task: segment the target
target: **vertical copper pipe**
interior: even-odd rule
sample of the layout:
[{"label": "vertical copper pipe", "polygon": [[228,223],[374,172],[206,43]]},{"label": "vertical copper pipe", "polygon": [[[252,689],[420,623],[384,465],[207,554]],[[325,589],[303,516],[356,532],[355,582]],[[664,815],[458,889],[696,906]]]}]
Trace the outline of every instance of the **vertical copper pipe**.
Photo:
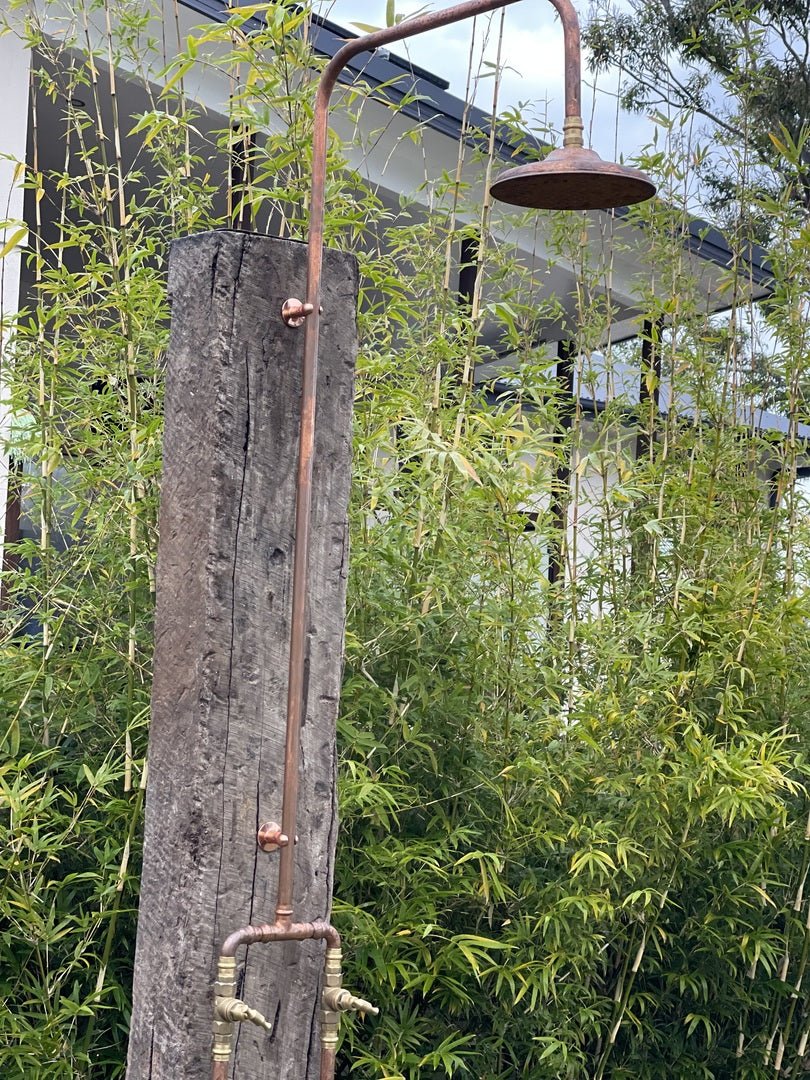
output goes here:
[{"label": "vertical copper pipe", "polygon": [[[313,305],[305,325],[295,531],[282,821],[282,832],[295,841],[299,784],[300,732],[303,712],[308,601],[308,572],[320,309],[321,278],[323,249],[329,101],[341,71],[357,55],[399,40],[511,5],[518,0],[469,0],[446,10],[427,13],[347,42],[332,58],[323,71],[317,91],[314,116],[312,178],[308,254],[306,303]],[[564,34],[565,66],[565,118],[579,119],[581,115],[581,59],[579,21],[571,0],[549,0],[560,15]],[[277,923],[289,922],[293,915],[294,865],[294,842],[281,849],[276,914]],[[565,131],[566,145],[572,128]]]},{"label": "vertical copper pipe", "polygon": [[212,1072],[212,1080],[228,1080],[229,1063],[227,1062],[217,1061],[213,1063]]},{"label": "vertical copper pipe", "polygon": [[321,1056],[319,1080],[334,1080],[336,1065],[336,1051],[332,1049],[322,1049]]},{"label": "vertical copper pipe", "polygon": [[[444,11],[427,13],[351,41],[337,52],[323,71],[317,91],[314,116],[312,178],[308,248],[306,304],[311,306],[305,324],[295,529],[284,776],[281,830],[291,841],[281,848],[275,929],[282,932],[292,926],[294,885],[294,839],[296,834],[300,765],[300,734],[303,715],[308,604],[308,565],[309,559],[322,265],[323,256],[329,101],[341,71],[357,55],[400,40],[511,5],[517,0],[468,0]],[[581,145],[581,70],[579,22],[571,0],[549,0],[560,15],[564,34],[565,68],[565,112],[564,145]],[[335,1050],[327,1047],[322,1053],[321,1080],[334,1080]],[[214,1080],[227,1080],[225,1075]]]}]

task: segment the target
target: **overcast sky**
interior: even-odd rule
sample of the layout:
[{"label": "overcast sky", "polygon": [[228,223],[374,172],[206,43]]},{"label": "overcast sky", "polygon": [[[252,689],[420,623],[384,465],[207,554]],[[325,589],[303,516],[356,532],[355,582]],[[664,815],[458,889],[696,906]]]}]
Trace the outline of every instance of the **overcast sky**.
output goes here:
[{"label": "overcast sky", "polygon": [[[563,41],[560,23],[551,3],[517,3],[506,9],[502,61],[506,66],[499,98],[499,111],[529,102],[530,111],[542,121],[547,118],[559,131],[563,113]],[[620,113],[617,125],[616,77],[602,76],[595,93],[586,66],[582,100],[587,142],[604,157],[613,158],[619,153],[631,156],[652,139],[653,124],[645,117]],[[392,45],[393,50],[449,81],[451,93],[464,97],[473,23],[469,20]],[[378,26],[385,25],[385,0],[320,0],[318,10],[337,23],[355,30],[353,23],[360,22]],[[495,61],[500,12],[482,17],[476,31],[476,65],[481,57],[481,47],[488,32],[489,42],[483,56],[491,62]],[[480,80],[475,97],[476,104],[488,111],[492,104],[493,78]],[[419,0],[397,0],[397,14],[411,14],[420,8]],[[452,6],[451,0],[433,0],[430,11]],[[578,5],[581,15],[586,6]]]}]

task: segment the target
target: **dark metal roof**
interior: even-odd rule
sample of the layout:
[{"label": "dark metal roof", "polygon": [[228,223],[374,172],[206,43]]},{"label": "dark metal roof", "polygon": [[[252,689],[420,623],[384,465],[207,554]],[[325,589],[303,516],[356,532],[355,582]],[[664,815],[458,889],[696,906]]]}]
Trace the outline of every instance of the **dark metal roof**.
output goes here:
[{"label": "dark metal roof", "polygon": [[699,219],[692,219],[689,223],[689,233],[685,240],[685,244],[690,252],[727,269],[732,268],[736,257],[739,275],[749,280],[755,286],[770,293],[772,285],[772,271],[766,250],[758,244],[750,243],[745,251],[733,253],[723,235],[718,229]]},{"label": "dark metal roof", "polygon": [[[402,57],[381,49],[373,53],[361,54],[349,63],[343,74],[343,82],[361,78],[373,86],[382,87],[381,92],[407,116],[457,141],[461,137],[466,112],[468,131],[488,132],[491,120],[489,114],[449,93],[446,81]],[[739,273],[761,291],[769,291],[772,276],[766,251],[758,245],[751,244],[744,253],[734,253],[721,233],[703,220],[692,219],[683,242],[689,253],[728,270],[737,262]],[[311,34],[313,48],[323,56],[332,57],[346,40],[361,36],[324,18],[313,15]],[[520,144],[505,130],[496,133],[495,151],[503,159],[518,164],[526,162],[547,144],[527,132],[521,132]],[[226,0],[180,0],[184,6],[217,21],[223,21],[229,16]],[[256,15],[247,20],[246,27],[260,29],[263,22]],[[627,207],[614,211],[620,218],[629,214]]]}]

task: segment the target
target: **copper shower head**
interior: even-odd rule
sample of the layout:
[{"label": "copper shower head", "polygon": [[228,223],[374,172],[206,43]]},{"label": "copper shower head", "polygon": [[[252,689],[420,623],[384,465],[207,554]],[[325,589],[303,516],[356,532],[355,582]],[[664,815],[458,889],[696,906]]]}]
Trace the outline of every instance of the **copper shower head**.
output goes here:
[{"label": "copper shower head", "polygon": [[493,197],[508,204],[537,209],[595,210],[629,205],[649,199],[655,194],[656,189],[653,183],[640,171],[602,160],[597,153],[579,146],[565,146],[552,151],[544,160],[505,170],[493,183],[490,190]]}]

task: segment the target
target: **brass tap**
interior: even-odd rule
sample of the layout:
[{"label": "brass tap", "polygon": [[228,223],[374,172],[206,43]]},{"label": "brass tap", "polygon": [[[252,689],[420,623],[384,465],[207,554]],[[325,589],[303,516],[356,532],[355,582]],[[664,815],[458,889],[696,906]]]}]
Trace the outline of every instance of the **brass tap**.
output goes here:
[{"label": "brass tap", "polygon": [[219,1019],[229,1023],[236,1022],[250,1022],[268,1031],[272,1031],[272,1024],[259,1012],[249,1007],[242,1000],[232,997],[216,997],[215,1002],[215,1011]]},{"label": "brass tap", "polygon": [[366,1000],[355,996],[343,987],[326,987],[323,993],[323,1000],[324,1008],[331,1011],[342,1012],[350,1011],[373,1015],[379,1015],[379,1009]]},{"label": "brass tap", "polygon": [[214,1036],[213,1055],[213,1062],[230,1062],[233,1045],[233,1024],[248,1021],[268,1031],[272,1031],[272,1025],[261,1013],[249,1007],[235,996],[236,988],[236,959],[231,956],[220,956],[218,962],[217,979],[215,985],[214,1018],[213,1029]]},{"label": "brass tap", "polygon": [[323,1051],[333,1051],[337,1048],[340,1012],[353,1011],[365,1014],[377,1015],[380,1011],[366,1000],[354,996],[342,986],[342,972],[341,968],[342,954],[340,948],[327,948],[325,957],[324,976],[324,987],[322,995],[321,1024],[320,1040]]},{"label": "brass tap", "polygon": [[217,974],[217,980],[214,985],[215,995],[213,1033],[214,1035],[213,1058],[214,1063],[229,1062],[231,1057],[233,1040],[233,1026],[231,1022],[220,1017],[219,1006],[220,1001],[234,996],[236,980],[236,961],[234,957],[226,957],[220,956],[218,961]]},{"label": "brass tap", "polygon": [[321,1028],[320,1037],[321,1046],[324,1053],[336,1051],[338,1043],[339,1019],[339,1013],[328,1007],[326,1000],[326,994],[328,990],[341,987],[342,975],[341,967],[342,955],[341,949],[328,947],[325,954],[324,971],[324,988],[322,998],[322,1006],[320,1017]]}]

